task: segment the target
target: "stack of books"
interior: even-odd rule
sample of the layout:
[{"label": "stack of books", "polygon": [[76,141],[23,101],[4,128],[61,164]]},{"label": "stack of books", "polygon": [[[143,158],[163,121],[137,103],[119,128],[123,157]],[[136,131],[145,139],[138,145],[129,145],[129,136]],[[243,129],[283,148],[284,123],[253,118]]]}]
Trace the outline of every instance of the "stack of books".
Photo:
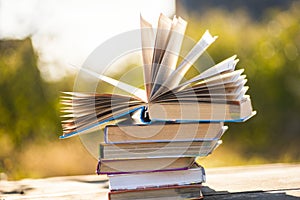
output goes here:
[{"label": "stack of books", "polygon": [[202,198],[201,188],[202,184],[205,180],[205,170],[195,162],[195,158],[199,156],[206,156],[212,152],[220,143],[219,139],[227,128],[223,123],[176,123],[172,122],[166,123],[158,122],[154,122],[148,125],[129,125],[123,124],[106,126],[104,133],[105,137],[105,141],[100,146],[100,158],[97,170],[98,174],[108,174],[110,185],[109,199],[113,200],[128,199],[179,199]]},{"label": "stack of books", "polygon": [[223,122],[242,122],[252,117],[255,113],[252,108],[250,97],[246,93],[249,87],[245,86],[247,80],[242,69],[234,70],[238,60],[233,56],[219,63],[187,80],[185,76],[194,63],[216,39],[207,31],[184,58],[179,59],[180,51],[187,23],[182,19],[175,16],[172,21],[161,13],[156,31],[151,27],[153,26],[141,17],[141,29],[144,81],[144,89],[138,88],[128,84],[94,72],[85,68],[81,69],[86,73],[110,84],[130,94],[131,95],[115,94],[65,92],[62,98],[62,111],[66,119],[62,121],[63,131],[61,138],[65,138],[94,131],[100,127],[104,127],[104,142],[99,145],[99,161],[97,169],[97,174],[108,174],[110,186],[109,200],[142,199],[197,199],[202,198],[201,187],[205,179],[205,172],[203,167],[196,163],[195,158],[207,156],[222,143],[220,138],[228,128]]}]

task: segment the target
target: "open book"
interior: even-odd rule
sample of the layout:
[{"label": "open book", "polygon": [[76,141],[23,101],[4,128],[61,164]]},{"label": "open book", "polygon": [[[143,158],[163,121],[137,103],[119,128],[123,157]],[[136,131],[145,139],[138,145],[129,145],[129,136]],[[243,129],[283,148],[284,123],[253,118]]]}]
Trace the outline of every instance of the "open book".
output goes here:
[{"label": "open book", "polygon": [[201,38],[183,59],[179,59],[180,51],[183,40],[187,22],[182,19],[175,16],[172,20],[161,14],[159,20],[156,34],[151,24],[141,17],[141,29],[144,81],[144,89],[138,88],[128,84],[94,72],[85,68],[80,69],[88,74],[114,86],[130,95],[112,94],[84,93],[67,92],[62,98],[62,111],[66,119],[62,121],[63,131],[63,138],[91,131],[104,125],[119,123],[138,116],[142,122],[150,123],[154,121],[165,121],[186,122],[197,121],[214,122],[243,121],[249,118],[254,114],[250,98],[246,93],[249,87],[245,86],[247,81],[246,77],[243,73],[244,69],[234,70],[238,60],[233,56],[194,76],[193,78],[186,80],[185,76],[194,63],[217,38],[206,31]]}]

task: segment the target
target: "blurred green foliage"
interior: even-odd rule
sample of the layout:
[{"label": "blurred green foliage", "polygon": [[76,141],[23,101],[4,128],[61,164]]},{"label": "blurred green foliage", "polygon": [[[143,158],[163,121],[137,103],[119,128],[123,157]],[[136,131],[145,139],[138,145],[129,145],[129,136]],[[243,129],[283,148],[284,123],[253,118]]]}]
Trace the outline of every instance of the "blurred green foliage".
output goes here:
[{"label": "blurred green foliage", "polygon": [[[207,50],[216,63],[237,53],[239,60],[238,68],[245,68],[245,73],[248,78],[249,92],[253,102],[253,106],[258,112],[257,116],[242,124],[230,124],[230,129],[224,136],[224,143],[221,148],[234,150],[246,160],[255,157],[262,158],[270,162],[291,162],[300,161],[299,145],[300,141],[300,14],[300,3],[295,3],[286,11],[270,10],[260,22],[252,20],[245,11],[239,10],[230,12],[222,10],[209,10],[203,13],[190,13],[187,35],[198,40],[207,28],[214,35],[219,35],[218,40]],[[5,172],[15,177],[22,176],[22,163],[18,163],[27,146],[38,143],[42,145],[47,141],[55,141],[61,132],[59,112],[59,99],[60,91],[72,91],[73,76],[54,83],[45,82],[41,77],[36,63],[37,58],[32,47],[31,40],[27,39],[18,41],[0,41],[0,91],[1,95],[0,102],[0,172]]]},{"label": "blurred green foliage", "polygon": [[188,34],[198,38],[205,29],[209,29],[212,34],[220,35],[218,39],[208,50],[213,59],[217,62],[232,55],[237,54],[240,61],[237,67],[241,68],[245,68],[245,73],[248,77],[249,93],[252,99],[254,108],[258,111],[257,116],[245,123],[241,124],[230,124],[230,128],[224,137],[224,147],[232,148],[242,154],[246,159],[255,156],[259,156],[271,161],[300,161],[300,153],[299,149],[300,137],[300,45],[300,5],[298,2],[291,5],[287,11],[269,10],[264,18],[261,22],[253,22],[246,12],[239,10],[240,11],[227,12],[220,10],[210,10],[205,13],[191,15],[191,22],[189,27]]},{"label": "blurred green foliage", "polygon": [[52,111],[55,103],[55,99],[47,94],[48,88],[41,78],[36,65],[36,57],[33,53],[33,50],[30,39],[26,39],[23,41],[1,41],[0,45],[1,49],[1,81],[0,88],[1,92],[0,107],[2,115],[1,120],[1,130],[0,134],[8,136],[15,148],[21,148],[19,146],[22,142],[31,141],[41,137],[53,137],[48,133],[57,131],[57,118]]},{"label": "blurred green foliage", "polygon": [[[37,57],[34,52],[31,41],[28,37],[27,39],[21,40],[6,40],[0,41],[0,90],[1,94],[0,103],[0,111],[1,115],[0,126],[0,172],[4,171],[8,173],[14,173],[20,164],[18,161],[18,155],[25,151],[28,144],[39,143],[43,144],[43,142],[55,139],[61,131],[58,113],[58,99],[60,83],[51,84],[47,83],[41,78],[40,73],[37,67]],[[65,89],[70,90],[70,87]]]}]

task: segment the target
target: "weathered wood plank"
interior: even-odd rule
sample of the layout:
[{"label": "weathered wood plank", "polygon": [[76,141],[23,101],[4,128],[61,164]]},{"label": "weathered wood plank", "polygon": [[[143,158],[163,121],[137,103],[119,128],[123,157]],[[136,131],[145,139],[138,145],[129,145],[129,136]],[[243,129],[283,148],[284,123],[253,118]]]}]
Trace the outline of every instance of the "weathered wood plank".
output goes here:
[{"label": "weathered wood plank", "polygon": [[[300,164],[273,164],[269,165],[249,166],[234,167],[214,168],[206,169],[207,177],[207,181],[204,185],[203,192],[206,200],[210,200],[219,199],[223,200],[256,199],[287,199],[289,200],[300,199]],[[41,179],[26,179],[18,181],[0,181],[0,200],[21,199],[107,199],[108,185],[106,176],[87,175],[83,176],[57,177]]]},{"label": "weathered wood plank", "polygon": [[206,170],[207,176],[207,182],[203,185],[208,186],[203,188],[203,193],[206,198],[205,199],[266,199],[300,199],[300,164],[267,164],[269,165],[249,166],[217,168],[208,169]]},{"label": "weathered wood plank", "polygon": [[108,190],[108,182],[106,176],[90,175],[80,176],[56,177],[41,179],[26,179],[18,181],[4,181],[0,182],[0,200],[13,199],[106,199]]}]

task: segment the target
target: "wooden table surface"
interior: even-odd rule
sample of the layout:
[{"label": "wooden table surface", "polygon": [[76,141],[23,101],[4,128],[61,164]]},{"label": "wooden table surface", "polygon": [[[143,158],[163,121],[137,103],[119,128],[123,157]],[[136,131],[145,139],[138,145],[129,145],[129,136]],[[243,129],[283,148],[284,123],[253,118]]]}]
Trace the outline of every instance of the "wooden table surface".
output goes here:
[{"label": "wooden table surface", "polygon": [[[206,173],[207,181],[204,185],[203,189],[204,199],[209,200],[219,199],[223,200],[256,199],[262,199],[283,200],[281,199],[293,200],[300,199],[300,164],[267,164],[269,165],[248,166],[234,167],[214,168],[206,169]],[[82,176],[56,177],[40,179],[25,179],[18,181],[0,181],[0,200],[21,199],[107,199],[108,185],[106,176],[88,175]]]}]

